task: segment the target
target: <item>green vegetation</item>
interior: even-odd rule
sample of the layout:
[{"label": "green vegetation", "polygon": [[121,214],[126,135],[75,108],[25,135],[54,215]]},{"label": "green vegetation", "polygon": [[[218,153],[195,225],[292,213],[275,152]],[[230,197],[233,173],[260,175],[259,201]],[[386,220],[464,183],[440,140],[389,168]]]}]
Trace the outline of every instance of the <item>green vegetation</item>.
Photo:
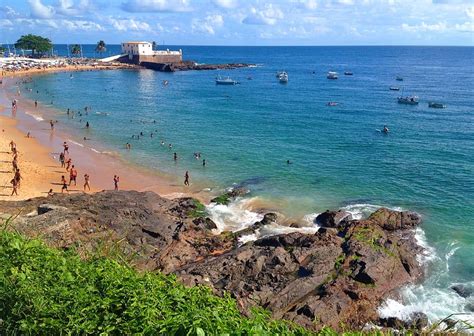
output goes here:
[{"label": "green vegetation", "polygon": [[202,203],[195,199],[193,199],[194,208],[187,213],[187,216],[193,218],[203,218],[207,216],[208,215],[206,209],[206,207]]},{"label": "green vegetation", "polygon": [[394,256],[393,252],[388,249],[380,244],[379,241],[382,237],[382,236],[375,227],[361,227],[357,228],[353,235],[355,239],[371,247],[374,251],[378,251],[386,254],[390,256]]},{"label": "green vegetation", "polygon": [[212,202],[223,205],[228,205],[230,202],[230,196],[226,193],[212,199]]},{"label": "green vegetation", "polygon": [[76,44],[75,44],[71,46],[70,50],[72,54],[72,55],[79,56],[81,53],[81,49],[80,45]]},{"label": "green vegetation", "polygon": [[100,40],[97,44],[95,50],[97,52],[100,54],[101,54],[106,51],[106,45],[104,41],[102,40]]},{"label": "green vegetation", "polygon": [[[236,302],[228,295],[222,298],[213,295],[209,288],[201,286],[188,288],[179,283],[175,277],[147,272],[139,273],[123,263],[103,257],[95,257],[85,261],[80,259],[74,252],[64,252],[47,247],[40,241],[26,239],[15,233],[1,231],[0,236],[0,309],[0,335],[51,335],[68,334],[81,335],[90,334],[113,335],[124,334],[161,335],[309,335],[309,331],[285,321],[270,320],[268,313],[260,309],[253,310],[252,316],[248,318],[242,316],[237,309]],[[323,332],[330,334],[329,330]]]},{"label": "green vegetation", "polygon": [[33,55],[39,54],[43,54],[50,51],[52,49],[52,45],[51,41],[47,38],[31,34],[27,34],[29,35],[24,35],[20,37],[15,44],[15,48],[20,49],[31,50]]}]

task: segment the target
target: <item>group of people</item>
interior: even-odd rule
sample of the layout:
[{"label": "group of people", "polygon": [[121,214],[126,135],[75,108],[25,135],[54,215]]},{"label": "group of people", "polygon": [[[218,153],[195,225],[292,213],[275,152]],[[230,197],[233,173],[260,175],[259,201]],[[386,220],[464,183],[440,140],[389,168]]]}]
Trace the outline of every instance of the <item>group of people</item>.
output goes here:
[{"label": "group of people", "polygon": [[18,190],[20,187],[20,183],[22,178],[18,164],[18,152],[17,148],[16,143],[12,140],[9,145],[10,145],[10,149],[12,156],[12,165],[13,177],[10,181],[10,184],[12,184],[12,191],[11,196],[16,195],[18,196]]}]

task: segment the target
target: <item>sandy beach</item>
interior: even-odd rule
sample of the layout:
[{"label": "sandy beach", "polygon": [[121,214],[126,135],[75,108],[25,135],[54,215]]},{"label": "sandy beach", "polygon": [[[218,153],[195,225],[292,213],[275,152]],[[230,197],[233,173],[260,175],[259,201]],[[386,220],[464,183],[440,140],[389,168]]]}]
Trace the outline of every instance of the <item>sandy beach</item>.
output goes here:
[{"label": "sandy beach", "polygon": [[[0,200],[18,200],[47,195],[50,188],[56,193],[60,193],[62,188],[61,179],[62,174],[69,182],[69,172],[62,168],[59,159],[65,140],[69,146],[70,157],[78,172],[77,186],[69,186],[69,193],[83,192],[84,176],[86,172],[90,177],[91,192],[114,189],[113,175],[118,175],[120,179],[119,190],[154,191],[165,197],[171,198],[186,196],[193,196],[205,202],[209,200],[212,195],[201,191],[204,186],[191,182],[191,187],[185,187],[179,177],[169,176],[159,172],[146,170],[128,163],[122,158],[96,152],[83,141],[73,138],[61,124],[56,125],[54,130],[50,129],[49,121],[36,119],[30,115],[33,110],[35,115],[42,115],[46,108],[41,106],[35,108],[34,102],[7,91],[14,86],[20,72],[17,72],[13,78],[5,78],[0,88],[0,122],[1,126],[0,149]],[[18,194],[11,196],[12,188],[10,181],[13,177],[12,156],[9,145],[10,141],[14,141],[19,152],[18,163],[22,178]],[[80,71],[75,67],[46,69],[26,71],[21,72],[22,77],[60,71]],[[17,110],[13,111],[9,103],[16,98],[18,102]],[[31,136],[27,137],[29,131]]]}]

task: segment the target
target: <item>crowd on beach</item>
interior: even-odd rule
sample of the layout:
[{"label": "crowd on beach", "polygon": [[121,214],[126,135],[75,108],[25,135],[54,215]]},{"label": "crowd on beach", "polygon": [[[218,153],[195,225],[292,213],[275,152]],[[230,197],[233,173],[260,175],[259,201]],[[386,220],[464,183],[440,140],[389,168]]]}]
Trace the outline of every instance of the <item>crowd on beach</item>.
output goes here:
[{"label": "crowd on beach", "polygon": [[13,58],[0,58],[0,68],[2,72],[2,76],[17,72],[33,71],[44,70],[69,67],[78,68],[90,67],[92,68],[101,66],[114,67],[124,67],[128,65],[120,63],[107,63],[109,64],[99,63],[96,59],[82,58],[62,58],[42,59],[38,59],[23,57],[17,57]]}]

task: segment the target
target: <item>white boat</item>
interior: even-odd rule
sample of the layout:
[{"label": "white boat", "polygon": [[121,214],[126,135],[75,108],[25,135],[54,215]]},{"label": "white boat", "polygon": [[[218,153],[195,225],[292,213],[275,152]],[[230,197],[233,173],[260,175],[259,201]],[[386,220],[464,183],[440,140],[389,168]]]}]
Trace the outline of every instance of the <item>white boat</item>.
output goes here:
[{"label": "white boat", "polygon": [[338,79],[338,73],[333,71],[329,71],[327,74],[327,79]]},{"label": "white boat", "polygon": [[284,71],[277,71],[276,74],[276,78],[279,78],[283,73],[287,73]]},{"label": "white boat", "polygon": [[400,89],[400,88],[396,86],[392,86],[391,85],[390,90],[395,91],[399,91]]},{"label": "white boat", "polygon": [[288,74],[286,72],[282,72],[279,76],[278,78],[280,83],[288,83]]},{"label": "white boat", "polygon": [[216,85],[236,85],[238,82],[234,80],[229,77],[226,77],[224,78],[220,76],[217,76],[215,81],[216,83]]},{"label": "white boat", "polygon": [[413,105],[417,105],[419,104],[418,97],[416,96],[408,96],[406,97],[398,97],[398,103],[400,104]]}]

